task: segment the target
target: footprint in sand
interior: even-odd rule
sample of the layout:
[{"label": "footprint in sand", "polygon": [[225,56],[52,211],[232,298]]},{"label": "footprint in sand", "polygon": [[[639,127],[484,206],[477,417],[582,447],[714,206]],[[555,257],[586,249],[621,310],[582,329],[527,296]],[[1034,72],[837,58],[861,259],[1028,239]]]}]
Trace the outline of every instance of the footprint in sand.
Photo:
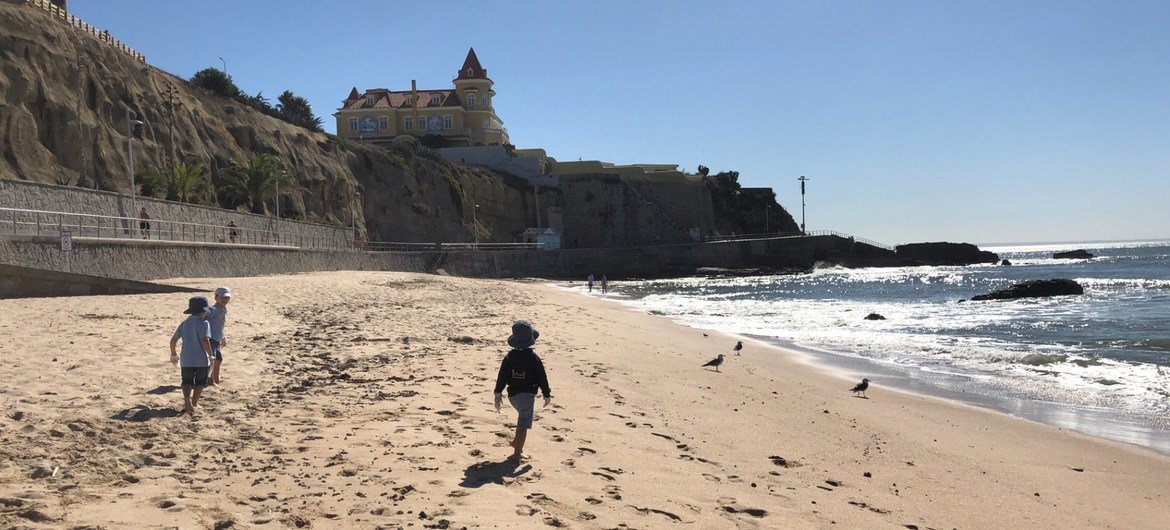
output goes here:
[{"label": "footprint in sand", "polygon": [[516,514],[523,516],[531,516],[538,512],[538,510],[530,506],[526,505],[517,505]]},{"label": "footprint in sand", "polygon": [[711,482],[721,482],[721,479],[717,476],[710,474],[705,473],[701,475],[706,479]]},{"label": "footprint in sand", "polygon": [[615,481],[616,479],[612,476],[605,473],[594,471],[596,472],[591,472],[591,475],[593,475],[601,477],[607,480],[608,481]]},{"label": "footprint in sand", "polygon": [[603,501],[594,497],[588,497],[584,500],[590,504],[595,505],[603,503]]},{"label": "footprint in sand", "polygon": [[580,457],[586,454],[596,454],[596,450],[586,447],[579,447],[577,451],[573,453],[573,457]]},{"label": "footprint in sand", "polygon": [[615,485],[610,485],[612,486],[607,486],[603,489],[604,495],[608,498],[612,500],[622,500],[621,488]]},{"label": "footprint in sand", "polygon": [[575,460],[571,459],[566,459],[561,462],[561,464],[571,468],[576,466],[575,465]]}]

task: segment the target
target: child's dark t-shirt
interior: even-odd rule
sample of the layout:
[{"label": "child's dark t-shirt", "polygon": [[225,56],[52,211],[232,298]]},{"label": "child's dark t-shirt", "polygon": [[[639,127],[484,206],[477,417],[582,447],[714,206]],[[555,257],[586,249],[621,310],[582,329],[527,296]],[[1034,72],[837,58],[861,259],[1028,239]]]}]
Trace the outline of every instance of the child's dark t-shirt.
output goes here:
[{"label": "child's dark t-shirt", "polygon": [[543,392],[544,396],[552,397],[543,363],[532,349],[524,349],[522,350],[511,350],[502,362],[495,386],[494,393],[500,393],[507,387],[509,396],[525,393],[535,393],[539,387]]}]

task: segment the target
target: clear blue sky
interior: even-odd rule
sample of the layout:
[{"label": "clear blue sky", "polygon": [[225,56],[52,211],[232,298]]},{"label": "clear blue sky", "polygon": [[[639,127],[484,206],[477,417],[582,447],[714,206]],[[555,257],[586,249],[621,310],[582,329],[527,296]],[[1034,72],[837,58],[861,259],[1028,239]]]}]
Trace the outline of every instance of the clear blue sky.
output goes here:
[{"label": "clear blue sky", "polygon": [[496,84],[495,107],[518,147],[541,147],[560,160],[599,159],[620,163],[649,162],[739,170],[744,186],[770,186],[800,222],[799,175],[808,175],[808,229],[833,229],[890,243],[941,240],[983,243],[1117,239],[1170,238],[1170,1],[958,1],[608,2],[403,2],[70,0],[73,12],[145,53],[152,65],[183,77],[226,60],[228,72],[243,90],[274,97],[287,88],[307,98],[332,131],[332,114],[351,87],[405,89],[416,78],[422,88],[447,88],[471,45]]}]

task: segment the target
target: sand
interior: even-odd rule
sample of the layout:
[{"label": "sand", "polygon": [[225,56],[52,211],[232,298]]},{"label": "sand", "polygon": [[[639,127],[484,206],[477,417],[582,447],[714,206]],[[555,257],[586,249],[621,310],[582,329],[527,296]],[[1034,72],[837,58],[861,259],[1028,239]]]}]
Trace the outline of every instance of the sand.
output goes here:
[{"label": "sand", "polygon": [[[851,397],[851,381],[811,365],[796,353],[746,340],[742,356],[730,352],[738,338],[686,328],[602,299],[534,283],[476,280],[398,273],[337,272],[274,277],[179,281],[210,290],[223,283],[234,288],[222,387],[208,390],[201,415],[179,415],[178,371],[168,363],[167,343],[186,306],[186,294],[1,300],[0,385],[0,528],[542,528],[547,526],[582,528],[1162,528],[1170,518],[1170,459],[1139,448],[1094,438],[939,399],[901,393],[874,383],[865,399]],[[493,380],[513,318],[529,318],[542,333],[537,346],[551,377],[553,404],[541,409],[525,450],[533,459],[517,466],[504,463],[516,414],[491,408]],[[719,352],[729,354],[719,373],[698,367]]]}]

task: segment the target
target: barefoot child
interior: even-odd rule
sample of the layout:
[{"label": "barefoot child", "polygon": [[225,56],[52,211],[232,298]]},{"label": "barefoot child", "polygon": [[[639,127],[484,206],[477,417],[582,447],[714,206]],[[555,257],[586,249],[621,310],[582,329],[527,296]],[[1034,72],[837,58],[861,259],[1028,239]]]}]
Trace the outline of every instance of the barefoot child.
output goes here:
[{"label": "barefoot child", "polygon": [[[171,362],[181,367],[181,385],[184,398],[184,411],[190,413],[197,411],[203,389],[207,384],[212,355],[212,351],[209,339],[210,335],[210,326],[206,319],[210,314],[208,300],[204,297],[197,297],[189,299],[189,308],[183,313],[191,315],[178,326],[170,342]],[[181,338],[182,344],[181,354],[176,352],[176,347]]]},{"label": "barefoot child", "polygon": [[518,320],[512,325],[512,334],[506,342],[512,349],[502,361],[494,391],[494,403],[496,410],[500,411],[503,396],[502,392],[507,386],[510,404],[518,411],[518,417],[515,438],[511,444],[515,453],[508,458],[517,461],[527,457],[522,452],[526,440],[527,432],[532,426],[537,388],[543,390],[544,406],[547,407],[551,399],[551,392],[544,367],[540,359],[532,349],[539,334],[528,321]]},{"label": "barefoot child", "polygon": [[220,369],[223,359],[221,348],[227,346],[224,332],[224,328],[228,311],[227,306],[231,298],[231,290],[227,287],[217,287],[214,297],[216,302],[211,308],[211,315],[208,319],[211,331],[210,343],[212,348],[213,358],[209,379],[211,385],[218,386],[220,382]]}]

